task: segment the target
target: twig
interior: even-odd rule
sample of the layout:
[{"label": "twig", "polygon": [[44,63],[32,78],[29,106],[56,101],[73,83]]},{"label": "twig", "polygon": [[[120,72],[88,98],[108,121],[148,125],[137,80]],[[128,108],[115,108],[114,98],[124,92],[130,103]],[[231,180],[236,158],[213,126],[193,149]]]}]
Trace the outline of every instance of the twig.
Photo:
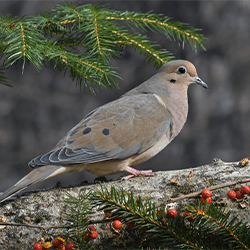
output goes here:
[{"label": "twig", "polygon": [[[195,192],[185,195],[175,198],[169,199],[163,204],[165,205],[171,203],[176,202],[180,200],[187,199],[185,198],[190,198],[199,196],[202,192],[203,191],[199,191]],[[230,186],[237,185],[235,184],[250,182],[250,178],[248,179],[242,180],[233,182],[220,185],[214,186],[209,188],[210,191],[215,190],[220,188],[224,188]],[[158,206],[160,206],[159,204]]]},{"label": "twig", "polygon": [[61,228],[66,228],[70,226],[62,225],[57,226],[53,225],[35,225],[27,223],[12,223],[4,222],[0,222],[0,226],[22,226],[26,227],[39,228],[46,229]]}]

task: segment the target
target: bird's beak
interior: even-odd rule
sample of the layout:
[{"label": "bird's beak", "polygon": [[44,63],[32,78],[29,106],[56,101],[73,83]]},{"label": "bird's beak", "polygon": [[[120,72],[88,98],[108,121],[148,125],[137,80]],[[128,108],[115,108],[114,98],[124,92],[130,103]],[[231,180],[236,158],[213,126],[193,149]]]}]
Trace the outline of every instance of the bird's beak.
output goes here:
[{"label": "bird's beak", "polygon": [[207,84],[198,77],[193,77],[195,83],[200,85],[205,88],[208,89],[208,88]]}]

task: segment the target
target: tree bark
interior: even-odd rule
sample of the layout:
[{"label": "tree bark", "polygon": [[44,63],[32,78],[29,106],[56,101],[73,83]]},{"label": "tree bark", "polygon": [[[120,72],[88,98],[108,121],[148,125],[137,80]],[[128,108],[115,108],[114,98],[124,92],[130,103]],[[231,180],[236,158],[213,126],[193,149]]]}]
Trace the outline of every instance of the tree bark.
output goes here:
[{"label": "tree bark", "polygon": [[[248,223],[250,221],[249,204],[249,196],[247,195],[241,200],[230,200],[227,197],[227,192],[236,186],[247,185],[250,180],[249,165],[239,165],[239,162],[227,163],[215,158],[210,164],[193,168],[179,170],[156,172],[154,177],[139,177],[124,181],[118,180],[104,183],[109,190],[113,184],[118,191],[122,189],[126,192],[133,192],[135,197],[139,195],[144,199],[150,199],[158,204],[165,203],[167,208],[176,208],[179,213],[186,204],[196,204],[201,191],[205,188],[211,189],[213,203],[225,206],[232,212],[231,216],[238,216],[238,219]],[[0,229],[0,241],[1,249],[32,249],[34,244],[42,238],[53,241],[54,238],[61,236],[65,238],[66,228],[60,226],[64,225],[64,218],[67,207],[65,200],[67,197],[65,191],[76,196],[81,189],[89,190],[100,184],[93,184],[91,185],[66,188],[58,187],[48,190],[39,190],[23,194],[17,198],[7,201],[0,205],[0,215],[4,215],[5,223],[12,224]],[[99,249],[118,249],[137,248],[142,246],[143,238],[138,238],[123,227],[119,232],[114,231],[110,223],[96,223],[95,226],[99,234],[98,238],[91,242]],[[101,211],[91,215],[91,221],[103,220],[104,213]]]}]

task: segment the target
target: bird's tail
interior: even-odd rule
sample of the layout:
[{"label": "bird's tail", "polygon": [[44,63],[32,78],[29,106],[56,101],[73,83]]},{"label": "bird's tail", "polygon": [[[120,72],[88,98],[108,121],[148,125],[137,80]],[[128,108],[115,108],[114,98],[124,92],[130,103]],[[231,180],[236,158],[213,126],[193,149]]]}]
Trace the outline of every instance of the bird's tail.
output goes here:
[{"label": "bird's tail", "polygon": [[25,176],[13,186],[8,189],[2,194],[0,196],[0,203],[9,198],[15,194],[30,186],[52,177],[61,173],[65,172],[65,167],[61,166],[51,165],[46,165],[48,166],[44,166],[33,169],[30,173]]}]

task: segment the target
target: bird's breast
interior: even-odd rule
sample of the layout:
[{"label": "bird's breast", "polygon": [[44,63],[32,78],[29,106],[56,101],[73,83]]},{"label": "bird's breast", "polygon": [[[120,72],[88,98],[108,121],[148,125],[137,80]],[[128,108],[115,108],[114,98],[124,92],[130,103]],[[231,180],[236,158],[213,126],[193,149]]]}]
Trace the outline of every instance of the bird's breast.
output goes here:
[{"label": "bird's breast", "polygon": [[172,95],[171,101],[168,102],[167,107],[172,117],[171,132],[171,136],[170,140],[171,140],[176,136],[177,136],[183,127],[187,119],[188,111],[188,102],[187,95],[186,95],[181,91],[174,91],[174,93],[171,93]]}]

